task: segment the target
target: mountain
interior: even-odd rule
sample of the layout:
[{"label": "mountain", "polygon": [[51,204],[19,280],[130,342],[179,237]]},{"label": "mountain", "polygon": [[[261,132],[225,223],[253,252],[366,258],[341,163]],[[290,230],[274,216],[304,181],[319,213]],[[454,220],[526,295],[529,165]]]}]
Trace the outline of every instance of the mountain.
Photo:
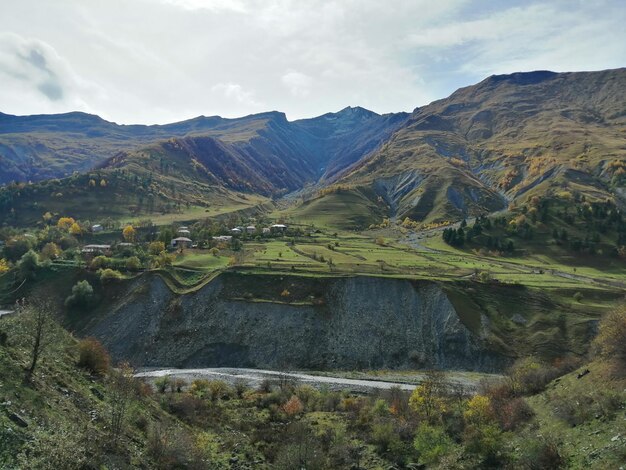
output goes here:
[{"label": "mountain", "polygon": [[[203,117],[161,126],[122,126],[82,113],[19,117],[0,114],[0,181],[48,179],[81,170],[85,174],[34,185],[7,187],[0,194],[0,208],[16,222],[27,211],[29,220],[38,219],[47,209],[69,207],[105,214],[115,204],[131,205],[133,213],[171,210],[172,205],[211,206],[216,198],[226,205],[250,196],[273,198],[308,187],[308,196],[316,188],[321,190],[292,211],[310,220],[330,217],[356,228],[379,222],[384,217],[408,218],[425,223],[438,223],[502,209],[534,195],[578,193],[592,200],[626,200],[626,68],[596,72],[557,73],[544,71],[491,76],[476,84],[412,112],[381,115],[356,106],[310,119],[288,121],[283,113],[271,112],[234,119]],[[93,190],[94,183],[103,180],[117,190]]]},{"label": "mountain", "polygon": [[[11,148],[0,160],[0,168],[21,168],[22,173],[47,179],[34,185],[10,184],[0,194],[0,208],[11,223],[31,223],[40,219],[45,211],[71,213],[82,217],[168,212],[181,205],[207,207],[240,205],[246,198],[242,193],[273,197],[296,190],[356,161],[375,149],[409,116],[404,113],[383,116],[358,108],[348,108],[337,113],[306,120],[289,122],[283,113],[271,112],[233,119],[199,117],[188,121],[162,126],[119,126],[96,117],[77,113],[69,115],[21,117],[1,116],[7,124],[0,135],[0,149]],[[30,140],[33,154],[26,163],[18,159],[15,141],[20,139]],[[58,180],[51,177],[71,169],[83,172]],[[16,171],[4,171],[5,182]],[[57,151],[57,141],[62,142],[63,153]]]},{"label": "mountain", "polygon": [[[293,167],[300,167],[300,177],[278,189],[289,189],[302,182],[303,172],[309,177],[317,177],[319,172],[341,152],[341,162],[352,163],[365,153],[374,149],[406,117],[406,113],[382,116],[360,108],[347,108],[339,112],[301,121],[288,122],[283,113],[269,112],[233,119],[202,116],[182,122],[164,125],[118,125],[96,116],[78,112],[56,115],[14,116],[0,113],[0,184],[15,181],[36,181],[67,176],[76,171],[86,171],[102,164],[119,152],[139,149],[168,139],[200,136],[218,138],[227,143],[243,143],[242,147],[252,148],[253,157],[280,154],[280,158]],[[343,149],[350,149],[345,156]],[[340,164],[334,166],[344,167],[346,163]],[[352,113],[357,109],[363,112]]]},{"label": "mountain", "polygon": [[334,183],[357,188],[371,188],[389,204],[390,214],[422,221],[452,219],[507,207],[507,202],[537,194],[565,191],[579,192],[594,200],[624,196],[624,179],[619,177],[626,168],[626,68],[599,72],[557,73],[544,71],[492,76],[473,86],[460,89],[447,98],[415,110],[404,124],[378,151],[354,164],[333,179]]}]

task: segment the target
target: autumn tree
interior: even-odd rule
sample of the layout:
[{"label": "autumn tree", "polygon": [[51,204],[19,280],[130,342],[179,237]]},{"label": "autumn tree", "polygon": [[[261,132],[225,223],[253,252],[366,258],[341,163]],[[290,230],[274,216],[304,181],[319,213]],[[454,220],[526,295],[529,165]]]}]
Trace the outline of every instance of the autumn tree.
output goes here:
[{"label": "autumn tree", "polygon": [[53,242],[49,242],[44,245],[41,251],[39,256],[41,260],[52,260],[57,258],[61,253],[61,249]]},{"label": "autumn tree", "polygon": [[7,260],[0,258],[0,275],[1,275],[9,271],[10,270],[10,266]]},{"label": "autumn tree", "polygon": [[165,251],[165,243],[161,241],[154,241],[149,244],[148,248],[148,252],[153,255],[158,255],[162,252]]},{"label": "autumn tree", "polygon": [[123,233],[123,237],[126,242],[134,242],[135,240],[136,235],[136,231],[132,225],[127,225],[123,230],[122,235]]},{"label": "autumn tree", "polygon": [[446,409],[446,402],[444,398],[445,388],[445,384],[441,374],[430,370],[426,375],[424,379],[421,383],[412,393],[409,399],[409,405],[412,410],[425,419],[430,422],[434,422],[438,421],[442,414]]},{"label": "autumn tree", "polygon": [[57,227],[62,230],[68,231],[70,228],[75,222],[75,220],[71,217],[62,217],[58,220],[57,225]]},{"label": "autumn tree", "polygon": [[76,222],[75,222],[70,226],[69,230],[70,234],[74,235],[75,236],[80,236],[82,233],[82,229],[78,223]]}]

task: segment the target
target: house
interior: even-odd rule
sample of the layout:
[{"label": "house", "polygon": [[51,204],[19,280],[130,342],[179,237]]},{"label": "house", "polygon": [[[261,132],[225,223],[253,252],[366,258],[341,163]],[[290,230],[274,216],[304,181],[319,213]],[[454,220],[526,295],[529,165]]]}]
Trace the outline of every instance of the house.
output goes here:
[{"label": "house", "polygon": [[220,242],[228,242],[232,241],[232,236],[223,235],[221,236],[215,236],[211,238],[214,240]]},{"label": "house", "polygon": [[236,227],[237,228],[234,228],[230,230],[233,235],[238,235],[242,233],[242,231],[241,229]]},{"label": "house", "polygon": [[171,240],[171,247],[174,248],[185,248],[189,246],[192,242],[192,240],[186,237],[178,237]]},{"label": "house", "polygon": [[122,248],[133,247],[134,245],[134,243],[126,242],[122,242],[118,244],[117,247]]},{"label": "house", "polygon": [[270,228],[272,232],[284,232],[287,228],[287,226],[283,224],[273,224],[275,225],[271,225]]},{"label": "house", "polygon": [[249,234],[254,234],[256,231],[256,227],[252,225],[246,227],[246,232]]},{"label": "house", "polygon": [[102,225],[100,224],[96,224],[91,226],[91,231],[94,233],[102,232],[104,230]]},{"label": "house", "polygon": [[186,236],[190,235],[191,232],[187,229],[185,228],[181,228],[179,229],[178,229],[177,233],[182,236]]},{"label": "house", "polygon": [[91,244],[90,245],[86,245],[82,248],[81,252],[85,254],[100,254],[109,253],[111,249],[111,245],[107,245]]},{"label": "house", "polygon": [[269,235],[271,233],[271,229],[267,227],[264,227],[262,230],[263,235]]}]

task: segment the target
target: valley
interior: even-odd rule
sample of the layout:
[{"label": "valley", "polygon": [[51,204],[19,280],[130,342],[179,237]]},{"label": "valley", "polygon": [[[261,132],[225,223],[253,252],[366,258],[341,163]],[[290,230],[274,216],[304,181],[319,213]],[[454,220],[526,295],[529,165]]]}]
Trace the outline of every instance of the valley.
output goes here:
[{"label": "valley", "polygon": [[[235,119],[205,116],[162,126],[123,126],[84,113],[32,116],[0,115],[0,408],[0,466],[43,459],[55,445],[64,463],[70,451],[44,429],[49,422],[71,430],[69,419],[86,423],[71,445],[88,449],[93,436],[120,439],[99,458],[103,468],[290,468],[289,460],[306,435],[317,468],[547,468],[572,467],[609,468],[623,457],[624,378],[613,370],[621,366],[626,285],[626,145],[626,68],[597,72],[562,73],[534,72],[492,76],[410,113],[378,114],[357,106],[295,122],[276,110]],[[119,400],[129,405],[118,428],[112,425]],[[580,450],[583,432],[592,437],[592,454]],[[538,455],[560,464],[532,467]]]}]

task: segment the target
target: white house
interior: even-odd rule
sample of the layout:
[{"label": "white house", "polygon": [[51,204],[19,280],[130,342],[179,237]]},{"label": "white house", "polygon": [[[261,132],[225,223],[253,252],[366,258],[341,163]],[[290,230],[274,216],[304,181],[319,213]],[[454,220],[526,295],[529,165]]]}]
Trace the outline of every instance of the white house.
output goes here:
[{"label": "white house", "polygon": [[89,244],[91,245],[86,245],[82,248],[81,252],[87,254],[99,253],[100,254],[110,252],[111,248],[111,245],[107,245],[101,244],[103,245],[95,244]]},{"label": "white house", "polygon": [[103,231],[103,226],[100,224],[94,224],[96,225],[92,225],[91,230],[93,233],[97,233]]},{"label": "white house", "polygon": [[246,227],[246,232],[249,234],[254,234],[256,231],[256,227],[252,225]]},{"label": "white house", "polygon": [[242,231],[241,229],[236,227],[237,228],[234,228],[230,230],[233,235],[238,235],[242,233]]},{"label": "white house", "polygon": [[174,248],[181,247],[185,248],[191,244],[192,240],[186,237],[178,237],[171,240],[171,247]]},{"label": "white house", "polygon": [[270,226],[271,231],[278,232],[284,232],[287,228],[287,226],[283,224],[274,224]]}]

